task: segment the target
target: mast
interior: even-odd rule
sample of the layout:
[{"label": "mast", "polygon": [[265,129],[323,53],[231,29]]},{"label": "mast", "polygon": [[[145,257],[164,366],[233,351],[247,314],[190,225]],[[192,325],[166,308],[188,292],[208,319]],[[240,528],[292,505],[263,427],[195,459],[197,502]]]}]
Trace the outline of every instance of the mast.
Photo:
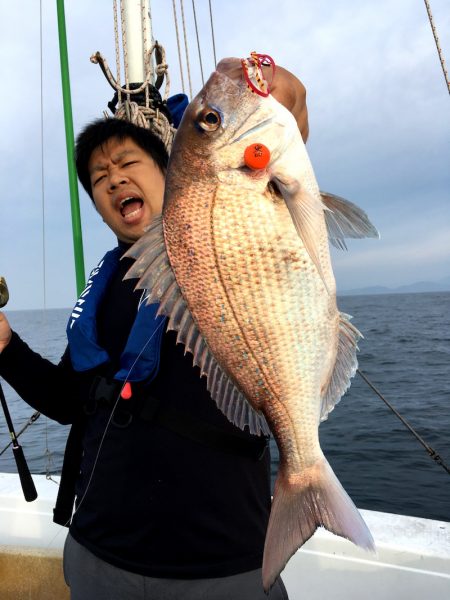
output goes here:
[{"label": "mast", "polygon": [[149,14],[149,0],[122,0],[123,20],[123,25],[126,42],[126,53],[124,44],[124,61],[125,71],[128,75],[128,81],[125,83],[140,83],[144,81],[146,76],[146,68],[145,61],[147,50],[146,45],[147,33],[150,35],[148,39],[152,40],[152,35]]},{"label": "mast", "polygon": [[72,229],[77,293],[80,294],[84,288],[85,284],[84,258],[79,201],[77,177],[74,155],[74,138],[68,58],[65,19],[64,0],[56,0],[57,6],[58,27],[62,84],[64,115],[67,157],[72,223]]},{"label": "mast", "polygon": [[[107,104],[115,118],[128,120],[138,126],[150,129],[160,138],[169,153],[175,132],[170,111],[167,105],[170,87],[169,77],[164,48],[157,41],[153,41],[151,27],[151,15],[149,11],[149,0],[120,0],[120,20],[125,81],[122,85],[120,51],[121,49],[118,18],[118,1],[114,0],[114,20],[116,59],[116,78],[111,72],[106,60],[98,50],[91,57],[91,62],[100,66],[103,73],[111,86],[116,92],[112,101]],[[164,94],[159,91],[165,79]]]}]

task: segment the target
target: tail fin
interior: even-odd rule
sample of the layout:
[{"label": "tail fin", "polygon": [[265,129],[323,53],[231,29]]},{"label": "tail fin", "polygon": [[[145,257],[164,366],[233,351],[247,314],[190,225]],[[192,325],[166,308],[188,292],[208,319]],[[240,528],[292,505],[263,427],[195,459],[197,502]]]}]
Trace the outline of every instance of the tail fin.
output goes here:
[{"label": "tail fin", "polygon": [[374,541],[366,525],[357,509],[337,478],[328,462],[323,458],[307,469],[292,482],[280,471],[276,482],[274,496],[265,544],[262,573],[264,590],[268,592],[289,559],[314,533],[319,526],[323,526],[331,532],[348,539],[366,550],[375,550]]}]

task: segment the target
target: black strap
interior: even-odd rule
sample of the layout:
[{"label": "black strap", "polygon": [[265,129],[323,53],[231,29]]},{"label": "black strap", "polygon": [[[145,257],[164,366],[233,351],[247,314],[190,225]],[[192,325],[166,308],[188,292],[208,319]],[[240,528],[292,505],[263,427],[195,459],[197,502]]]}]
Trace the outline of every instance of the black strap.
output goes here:
[{"label": "black strap", "polygon": [[268,437],[264,436],[234,434],[208,422],[202,421],[186,412],[178,410],[147,393],[144,386],[137,384],[132,384],[133,393],[132,400],[117,400],[122,386],[122,382],[98,376],[94,379],[89,396],[90,400],[90,409],[85,411],[88,413],[100,406],[106,406],[111,407],[117,405],[112,421],[118,427],[127,427],[134,417],[160,425],[180,435],[211,448],[236,455],[247,456],[259,461],[263,456],[268,444]]},{"label": "black strap", "polygon": [[[134,416],[159,425],[177,434],[216,450],[258,460],[262,459],[268,445],[269,437],[250,435],[244,437],[226,431],[210,423],[202,421],[186,413],[164,405],[160,400],[147,395],[143,396],[141,391],[137,402],[131,403],[121,400],[118,407],[120,418],[116,424],[118,426],[127,426]],[[56,504],[54,509],[53,521],[60,525],[69,526],[72,515],[76,482],[79,475],[82,455],[82,442],[85,424],[84,419],[72,425],[67,441]],[[92,414],[100,406],[114,406],[123,383],[102,378],[96,378],[91,388],[88,414]],[[128,404],[130,411],[125,408]]]},{"label": "black strap", "polygon": [[[213,449],[240,456],[247,456],[255,460],[261,460],[267,447],[269,438],[265,436],[249,435],[245,437],[228,432],[210,423],[198,419],[185,412],[178,411],[172,407],[161,407],[157,412],[151,402],[147,402],[139,417],[145,420],[149,420],[168,429],[173,432]],[[150,413],[145,409],[150,406]]]},{"label": "black strap", "polygon": [[60,525],[68,527],[71,520],[75,495],[75,488],[80,469],[82,454],[82,440],[84,429],[84,424],[80,422],[76,422],[71,427],[67,441],[66,446],[61,474],[61,478],[55,507],[53,510],[53,521]]}]

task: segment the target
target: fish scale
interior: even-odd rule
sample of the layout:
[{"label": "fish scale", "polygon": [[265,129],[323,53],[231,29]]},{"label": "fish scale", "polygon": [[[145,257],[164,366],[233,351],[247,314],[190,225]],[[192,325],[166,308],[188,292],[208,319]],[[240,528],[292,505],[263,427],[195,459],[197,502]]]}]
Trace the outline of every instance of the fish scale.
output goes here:
[{"label": "fish scale", "polygon": [[[295,464],[297,469],[317,459],[317,429],[320,412],[320,389],[329,370],[320,358],[330,346],[337,346],[338,324],[335,298],[325,293],[323,284],[316,274],[315,268],[295,230],[286,207],[267,192],[258,195],[248,186],[235,181],[233,186],[219,185],[207,206],[201,206],[201,198],[205,196],[202,186],[197,187],[197,197],[187,192],[184,203],[177,202],[165,219],[172,224],[170,232],[180,231],[189,222],[188,237],[182,245],[166,231],[166,241],[174,272],[195,320],[219,363],[229,373],[242,373],[238,380],[239,386],[257,409],[267,396],[266,418],[271,426],[271,412],[275,413],[272,430],[277,437],[282,455],[286,438],[289,442],[285,462]],[[301,415],[300,424],[286,433],[291,414]],[[334,327],[329,326],[329,313],[335,312]],[[316,325],[312,332],[311,322],[321,324],[321,336]],[[302,455],[301,449],[308,449],[308,457]],[[212,302],[204,302],[206,292]],[[318,299],[310,308],[311,298]],[[321,372],[317,365],[324,365]]]}]

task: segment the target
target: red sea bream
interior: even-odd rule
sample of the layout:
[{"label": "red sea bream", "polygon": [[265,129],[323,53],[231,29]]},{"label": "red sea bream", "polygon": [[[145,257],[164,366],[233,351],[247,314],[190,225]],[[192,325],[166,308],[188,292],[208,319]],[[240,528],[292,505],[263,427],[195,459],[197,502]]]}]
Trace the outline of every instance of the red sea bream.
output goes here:
[{"label": "red sea bream", "polygon": [[[263,567],[263,586],[268,591],[292,554],[321,526],[367,549],[373,549],[373,540],[361,516],[333,472],[319,445],[318,428],[349,386],[357,366],[356,354],[359,332],[338,309],[328,241],[342,247],[344,237],[377,237],[377,233],[362,210],[339,197],[321,193],[293,115],[271,96],[262,97],[250,91],[243,76],[229,76],[238,59],[222,61],[199,94],[189,105],[175,138],[167,174],[163,213],[128,253],[137,260],[127,277],[140,277],[139,286],[151,290],[150,302],[160,302],[160,313],[170,317],[169,327],[179,331],[178,338],[194,356],[194,362],[208,378],[208,388],[214,401],[233,423],[254,433],[271,431],[279,447],[280,461],[265,545]],[[244,150],[252,143],[264,144],[270,151],[270,161],[265,169],[251,170],[244,163]]]}]

